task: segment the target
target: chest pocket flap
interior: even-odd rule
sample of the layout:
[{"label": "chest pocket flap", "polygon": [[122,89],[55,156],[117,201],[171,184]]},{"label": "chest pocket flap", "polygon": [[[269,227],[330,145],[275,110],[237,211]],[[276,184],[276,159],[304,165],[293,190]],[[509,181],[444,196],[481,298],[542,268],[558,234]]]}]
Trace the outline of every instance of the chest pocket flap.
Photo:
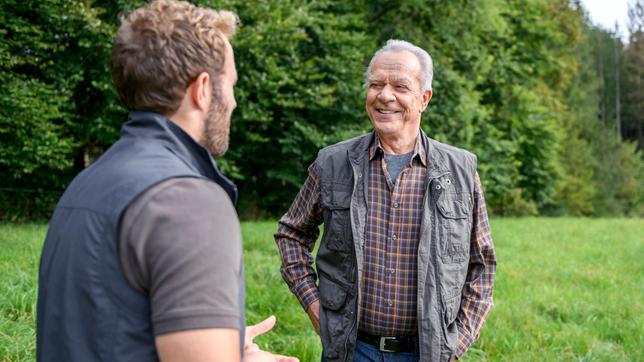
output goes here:
[{"label": "chest pocket flap", "polygon": [[471,200],[468,193],[454,193],[448,192],[442,194],[439,199],[437,205],[439,211],[443,217],[453,219],[463,219],[468,218],[471,208]]},{"label": "chest pocket flap", "polygon": [[331,183],[322,186],[322,203],[325,208],[332,210],[343,209],[347,209],[350,207],[353,185],[349,184],[335,183]]}]

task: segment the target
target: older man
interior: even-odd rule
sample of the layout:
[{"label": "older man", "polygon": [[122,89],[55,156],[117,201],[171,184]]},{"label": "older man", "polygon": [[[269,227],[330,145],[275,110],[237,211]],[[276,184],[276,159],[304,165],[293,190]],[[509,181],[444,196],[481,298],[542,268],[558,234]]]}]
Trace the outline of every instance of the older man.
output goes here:
[{"label": "older man", "polygon": [[[366,73],[366,110],[374,128],[374,132],[324,148],[310,167],[308,177],[289,210],[280,220],[275,238],[281,252],[283,277],[306,311],[322,339],[324,359],[328,361],[449,361],[462,356],[477,338],[492,305],[492,293],[496,262],[484,198],[473,154],[428,138],[420,128],[421,116],[432,96],[432,61],[426,51],[405,41],[391,40],[373,56]],[[324,232],[316,260],[316,272],[311,254],[318,236],[318,226],[324,222]]]},{"label": "older man", "polygon": [[228,149],[231,114],[236,105],[233,89],[237,76],[230,40],[238,20],[234,13],[198,7],[183,1],[156,0],[124,17],[117,33],[110,61],[112,76],[119,99],[130,112],[119,140],[92,165],[75,178],[59,202],[50,223],[41,258],[39,282],[37,334],[37,361],[239,361],[243,357],[244,361],[296,361],[261,351],[251,341],[253,336],[271,328],[271,322],[244,329],[244,285],[240,226],[234,207],[238,190],[218,170],[210,154],[221,155]]}]

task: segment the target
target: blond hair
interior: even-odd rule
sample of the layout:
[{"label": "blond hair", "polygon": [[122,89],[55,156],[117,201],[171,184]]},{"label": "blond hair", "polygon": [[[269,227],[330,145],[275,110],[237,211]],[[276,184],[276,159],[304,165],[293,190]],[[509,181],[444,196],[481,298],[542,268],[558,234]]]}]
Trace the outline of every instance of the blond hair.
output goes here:
[{"label": "blond hair", "polygon": [[235,13],[224,10],[216,10],[199,7],[184,1],[166,0],[156,0],[121,18],[121,24],[117,32],[110,59],[110,70],[119,100],[127,109],[151,111],[163,114],[172,114],[178,109],[187,87],[201,72],[206,72],[212,77],[214,86],[223,70],[228,39],[234,35],[239,21]]}]

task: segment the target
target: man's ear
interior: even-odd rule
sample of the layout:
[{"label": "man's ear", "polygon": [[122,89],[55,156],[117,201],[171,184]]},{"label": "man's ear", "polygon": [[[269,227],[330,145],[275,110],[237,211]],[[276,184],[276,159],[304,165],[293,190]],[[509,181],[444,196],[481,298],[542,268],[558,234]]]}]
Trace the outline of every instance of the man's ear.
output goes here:
[{"label": "man's ear", "polygon": [[429,103],[432,97],[432,91],[431,89],[423,93],[423,96],[421,108],[421,113],[425,110]]},{"label": "man's ear", "polygon": [[208,111],[211,94],[211,86],[210,77],[208,73],[202,71],[197,77],[191,84],[189,88],[190,97],[195,108],[204,111]]}]

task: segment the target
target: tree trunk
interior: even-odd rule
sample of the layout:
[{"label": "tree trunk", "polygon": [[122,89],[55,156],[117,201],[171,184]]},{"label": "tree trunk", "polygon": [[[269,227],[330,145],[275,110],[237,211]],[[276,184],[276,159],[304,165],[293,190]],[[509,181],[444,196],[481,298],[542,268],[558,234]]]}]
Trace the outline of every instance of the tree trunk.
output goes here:
[{"label": "tree trunk", "polygon": [[606,98],[604,94],[605,85],[604,70],[604,66],[602,54],[601,50],[597,50],[598,59],[599,75],[599,79],[601,80],[600,89],[599,105],[600,109],[600,115],[602,124],[605,128],[607,126],[606,119]]},{"label": "tree trunk", "polygon": [[615,100],[616,122],[616,128],[618,139],[621,139],[621,124],[620,101],[620,87],[619,56],[618,52],[619,36],[618,27],[616,23],[615,30],[615,40],[614,44],[615,64]]}]

